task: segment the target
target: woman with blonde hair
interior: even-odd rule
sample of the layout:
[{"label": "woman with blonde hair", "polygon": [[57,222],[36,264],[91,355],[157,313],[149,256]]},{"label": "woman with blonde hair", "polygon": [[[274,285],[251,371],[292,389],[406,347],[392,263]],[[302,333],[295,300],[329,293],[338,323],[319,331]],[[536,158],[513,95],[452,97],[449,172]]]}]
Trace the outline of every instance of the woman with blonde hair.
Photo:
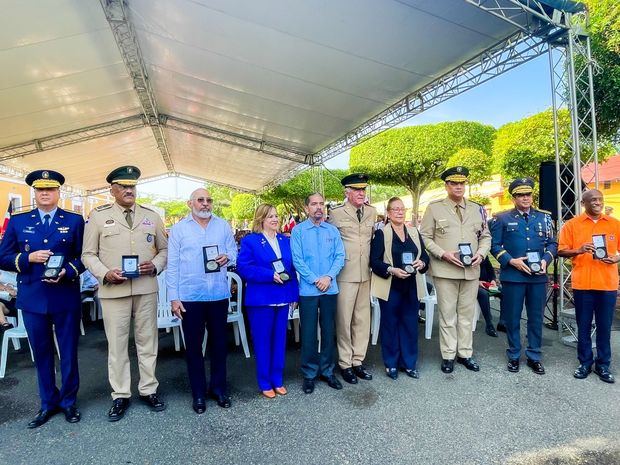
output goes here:
[{"label": "woman with blonde hair", "polygon": [[263,395],[268,398],[274,398],[277,394],[284,396],[287,392],[283,382],[283,374],[285,362],[286,336],[289,304],[298,300],[298,284],[292,258],[289,238],[279,232],[279,221],[277,211],[273,205],[263,204],[256,209],[252,227],[253,232],[242,239],[240,251],[237,262],[237,271],[246,283],[245,307],[249,319],[255,354],[258,385]]},{"label": "woman with blonde hair", "polygon": [[419,298],[425,294],[424,282],[420,274],[427,272],[429,260],[420,235],[417,229],[405,225],[405,208],[401,198],[393,197],[388,202],[386,213],[390,222],[381,230],[377,230],[371,244],[370,264],[373,272],[371,284],[371,294],[378,298],[381,311],[380,328],[381,348],[387,376],[397,380],[399,368],[405,371],[408,376],[418,379],[419,375],[416,365],[418,353],[418,320]]}]

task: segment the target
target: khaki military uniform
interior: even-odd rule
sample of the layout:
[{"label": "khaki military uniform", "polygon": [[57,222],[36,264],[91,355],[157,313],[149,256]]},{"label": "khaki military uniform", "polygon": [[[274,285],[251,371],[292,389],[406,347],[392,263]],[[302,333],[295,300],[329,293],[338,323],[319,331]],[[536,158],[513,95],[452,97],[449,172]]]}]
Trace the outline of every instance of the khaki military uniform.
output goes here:
[{"label": "khaki military uniform", "polygon": [[345,264],[337,278],[339,290],[337,305],[336,327],[337,331],[337,342],[339,357],[339,366],[343,369],[361,365],[366,355],[370,334],[370,278],[371,274],[369,261],[370,255],[370,245],[376,219],[376,209],[368,205],[363,205],[363,215],[360,222],[357,216],[357,210],[348,202],[332,209],[328,221],[339,229],[345,248]]},{"label": "khaki military uniform", "polygon": [[140,395],[149,395],[156,392],[158,385],[155,372],[158,344],[157,317],[157,298],[158,286],[156,276],[143,276],[125,281],[121,284],[110,284],[103,281],[108,270],[115,268],[122,269],[122,255],[139,255],[139,263],[151,260],[159,273],[164,270],[167,258],[167,238],[162,220],[156,212],[136,204],[132,208],[132,227],[127,223],[123,207],[115,203],[96,208],[91,214],[85,227],[82,262],[98,280],[100,285],[98,293],[102,307],[105,330],[108,343],[108,359],[109,381],[113,391],[112,398],[131,398],[130,367],[128,353],[128,341],[131,319],[134,318],[134,334],[139,366],[140,379],[138,387]]},{"label": "khaki military uniform", "polygon": [[471,357],[473,352],[472,344],[473,340],[472,328],[480,271],[480,266],[462,268],[442,260],[443,253],[447,251],[458,251],[458,243],[471,243],[472,252],[485,257],[490,250],[491,238],[486,222],[486,217],[482,206],[467,199],[458,207],[461,211],[462,221],[458,216],[456,208],[457,204],[448,198],[429,203],[422,220],[420,231],[430,258],[430,271],[436,288],[439,314],[440,346],[443,359],[452,360],[457,356],[465,358]]}]

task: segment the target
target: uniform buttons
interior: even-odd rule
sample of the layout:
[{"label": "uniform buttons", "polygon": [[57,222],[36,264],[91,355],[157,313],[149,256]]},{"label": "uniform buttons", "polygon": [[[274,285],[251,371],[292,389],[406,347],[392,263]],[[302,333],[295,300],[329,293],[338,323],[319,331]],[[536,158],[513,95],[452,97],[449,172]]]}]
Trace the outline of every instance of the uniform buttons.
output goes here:
[{"label": "uniform buttons", "polygon": [[49,241],[46,239],[44,239],[43,242],[46,243]]},{"label": "uniform buttons", "polygon": [[529,236],[528,238],[527,236],[527,240],[530,240]]},{"label": "uniform buttons", "polygon": [[529,230],[529,227],[526,227],[526,230]]}]

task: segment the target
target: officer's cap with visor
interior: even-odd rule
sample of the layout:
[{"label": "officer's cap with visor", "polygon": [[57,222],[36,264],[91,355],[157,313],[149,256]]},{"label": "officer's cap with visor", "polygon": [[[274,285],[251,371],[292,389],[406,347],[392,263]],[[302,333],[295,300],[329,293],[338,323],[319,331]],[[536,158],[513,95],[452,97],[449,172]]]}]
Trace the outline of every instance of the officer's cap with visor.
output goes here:
[{"label": "officer's cap with visor", "polygon": [[519,178],[511,182],[508,189],[511,196],[514,196],[520,194],[532,194],[535,183],[532,178]]},{"label": "officer's cap with visor", "polygon": [[37,170],[28,174],[25,179],[26,184],[36,189],[45,189],[58,188],[64,184],[65,180],[64,176],[58,172],[50,170]]},{"label": "officer's cap with visor", "polygon": [[106,181],[110,184],[118,184],[124,186],[136,186],[138,180],[141,174],[140,169],[134,166],[123,166],[115,169],[106,177]]},{"label": "officer's cap with visor", "polygon": [[447,169],[440,175],[441,179],[446,182],[450,181],[451,182],[463,183],[467,181],[469,174],[469,169],[463,166],[456,166]]},{"label": "officer's cap with visor", "polygon": [[368,185],[369,178],[366,174],[356,173],[354,174],[350,174],[346,176],[341,180],[341,184],[345,187],[349,187],[355,189],[365,189]]}]

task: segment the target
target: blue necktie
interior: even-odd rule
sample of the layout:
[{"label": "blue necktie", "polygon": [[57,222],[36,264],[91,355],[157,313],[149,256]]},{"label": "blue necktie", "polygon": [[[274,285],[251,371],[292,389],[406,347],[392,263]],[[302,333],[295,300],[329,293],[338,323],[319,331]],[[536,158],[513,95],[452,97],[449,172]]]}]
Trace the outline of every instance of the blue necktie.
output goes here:
[{"label": "blue necktie", "polygon": [[43,220],[44,220],[43,223],[44,231],[46,234],[49,230],[51,217],[49,214],[45,214]]}]

